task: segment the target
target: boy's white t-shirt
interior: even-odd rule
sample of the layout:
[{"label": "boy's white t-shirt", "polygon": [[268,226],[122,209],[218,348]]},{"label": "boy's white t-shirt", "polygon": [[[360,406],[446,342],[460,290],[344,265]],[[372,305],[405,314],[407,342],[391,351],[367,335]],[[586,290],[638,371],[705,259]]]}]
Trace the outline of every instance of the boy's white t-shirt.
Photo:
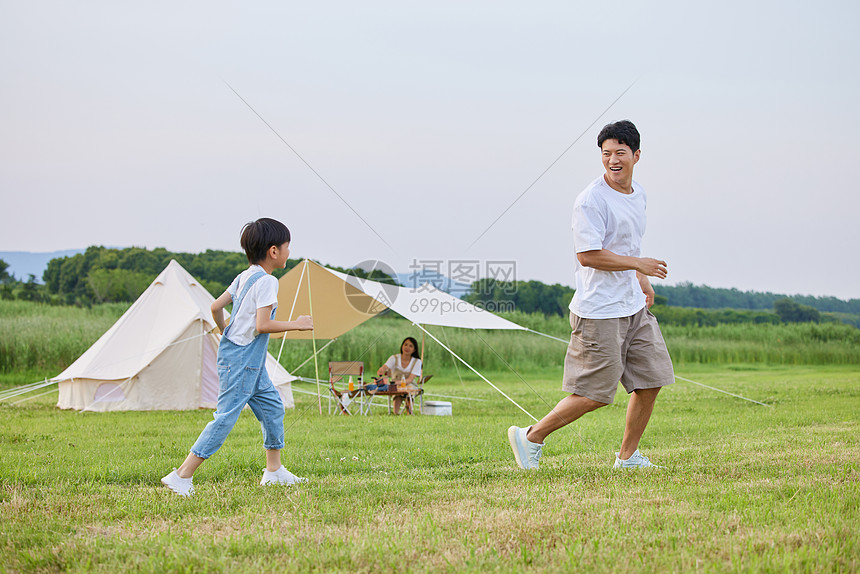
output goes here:
[{"label": "boy's white t-shirt", "polygon": [[[622,256],[640,257],[642,239],[646,225],[646,195],[644,189],[634,180],[632,194],[623,194],[610,187],[602,175],[595,180],[576,198],[572,222],[575,252],[579,253],[587,251],[605,249]],[[637,279],[635,270],[609,272],[582,266],[574,256],[576,291],[568,309],[579,317],[597,319],[626,317],[634,314],[645,306],[646,298]]]},{"label": "boy's white t-shirt", "polygon": [[422,360],[412,357],[406,368],[403,368],[400,359],[400,354],[396,354],[389,357],[388,361],[385,364],[390,370],[395,380],[399,380],[400,377],[398,373],[402,373],[406,377],[407,377],[413,374],[418,378],[421,374]]},{"label": "boy's white t-shirt", "polygon": [[[258,334],[256,330],[256,315],[257,309],[271,305],[277,308],[278,281],[275,277],[265,272],[260,265],[252,265],[247,269],[237,276],[227,289],[233,300],[234,312],[229,320],[231,325],[227,334],[227,338],[234,343],[241,346],[249,345]],[[258,272],[263,272],[264,276],[259,278],[249,289],[236,313],[236,304],[239,296],[250,278]]]}]

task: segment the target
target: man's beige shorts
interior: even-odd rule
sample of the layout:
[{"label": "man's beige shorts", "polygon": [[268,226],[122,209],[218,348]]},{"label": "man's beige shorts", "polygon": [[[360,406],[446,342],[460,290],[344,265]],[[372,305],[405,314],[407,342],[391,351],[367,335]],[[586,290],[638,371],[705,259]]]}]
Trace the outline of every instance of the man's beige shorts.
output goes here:
[{"label": "man's beige shorts", "polygon": [[619,380],[629,394],[635,390],[661,387],[674,383],[674,373],[670,357],[655,317],[645,307],[630,317],[603,319],[593,319],[581,318],[571,313],[570,318],[572,333],[564,365],[563,391],[578,395],[607,404],[612,404]]}]

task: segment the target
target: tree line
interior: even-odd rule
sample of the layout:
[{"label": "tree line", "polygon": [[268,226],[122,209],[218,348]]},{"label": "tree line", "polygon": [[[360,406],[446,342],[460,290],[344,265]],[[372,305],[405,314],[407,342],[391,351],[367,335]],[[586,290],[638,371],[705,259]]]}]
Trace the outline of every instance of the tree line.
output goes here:
[{"label": "tree line", "polygon": [[670,306],[693,307],[707,309],[733,309],[766,310],[773,309],[776,302],[782,299],[789,299],[797,303],[825,312],[860,314],[860,299],[842,300],[831,296],[823,297],[777,294],[769,292],[741,291],[735,288],[716,288],[684,282],[674,286],[654,284],[655,292],[666,297]]},{"label": "tree line", "polygon": [[[720,292],[738,290],[718,289],[685,285],[684,292],[692,296],[674,300],[674,291],[664,288],[656,289],[655,304],[652,311],[663,323],[682,326],[691,325],[706,326],[743,323],[760,324],[769,323],[844,322],[860,328],[860,313],[836,312],[823,312],[810,305],[804,304],[793,298],[768,294],[769,308],[749,307],[749,301],[741,301],[739,307],[733,308],[729,303],[734,302]],[[560,284],[548,285],[538,281],[521,281],[505,282],[492,279],[483,279],[473,283],[471,291],[462,298],[489,310],[514,308],[525,313],[542,313],[546,315],[567,315],[569,304],[575,289]],[[805,301],[815,302],[826,308],[853,309],[853,307],[836,307],[831,305],[831,298],[804,297]],[[727,304],[721,308],[716,306],[718,299]],[[760,294],[748,292],[749,297],[754,298]],[[694,304],[707,302],[709,306]]]},{"label": "tree line", "polygon": [[[111,302],[133,302],[172,259],[176,260],[216,298],[248,264],[244,253],[210,250],[200,253],[171,252],[163,248],[149,249],[134,247],[121,249],[91,246],[85,252],[50,260],[42,278],[45,284],[39,284],[32,275],[25,281],[14,278],[8,272],[8,264],[0,259],[0,298],[83,306]],[[656,296],[654,312],[663,322],[679,325],[709,325],[727,323],[770,323],[842,321],[860,327],[860,298],[846,301],[831,297],[793,296],[718,288],[683,283],[675,286],[655,285]],[[574,289],[568,286],[537,281],[501,281],[494,279],[482,279],[473,283],[464,300],[491,310],[515,309],[527,313],[541,313],[548,316],[566,315]],[[376,269],[369,275],[360,269],[346,269],[328,266],[340,271],[396,285],[397,280]],[[285,270],[277,270],[273,273],[278,278],[301,262],[297,259],[290,259]]]},{"label": "tree line", "polygon": [[[135,247],[122,249],[91,246],[82,253],[50,260],[42,276],[43,284],[37,283],[32,275],[25,283],[8,274],[8,264],[0,259],[0,297],[7,299],[21,299],[56,304],[87,306],[100,303],[134,302],[172,260],[176,260],[215,297],[219,296],[239,273],[249,266],[244,253],[212,250],[196,254],[169,251],[161,247],[151,250]],[[342,272],[387,283],[395,283],[395,279],[378,270],[368,273],[359,269],[351,270],[328,266]],[[298,259],[289,259],[285,269],[275,270],[272,274],[279,278],[302,261]]]}]

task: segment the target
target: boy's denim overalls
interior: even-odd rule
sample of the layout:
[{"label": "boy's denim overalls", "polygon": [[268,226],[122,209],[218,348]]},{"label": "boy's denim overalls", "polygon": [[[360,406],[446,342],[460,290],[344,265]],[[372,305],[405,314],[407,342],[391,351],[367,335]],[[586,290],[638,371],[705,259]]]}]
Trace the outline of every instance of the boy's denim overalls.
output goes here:
[{"label": "boy's denim overalls", "polygon": [[[278,392],[274,387],[265,368],[269,338],[269,334],[258,334],[251,343],[245,346],[236,345],[225,336],[232,326],[232,321],[222,336],[217,355],[217,366],[219,378],[219,392],[214,420],[208,423],[191,449],[191,453],[206,460],[219,449],[234,426],[244,406],[248,404],[256,417],[261,423],[265,449],[282,449],[284,445],[284,405]],[[250,278],[235,303],[233,311],[234,317],[251,286],[266,273],[260,272]],[[274,319],[275,309],[273,305],[271,318]]]}]

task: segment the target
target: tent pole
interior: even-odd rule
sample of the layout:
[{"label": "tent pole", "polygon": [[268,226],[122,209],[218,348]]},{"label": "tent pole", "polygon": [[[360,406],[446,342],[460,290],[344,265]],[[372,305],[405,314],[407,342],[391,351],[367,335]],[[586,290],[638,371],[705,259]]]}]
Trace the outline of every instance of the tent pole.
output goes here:
[{"label": "tent pole", "polygon": [[[317,381],[317,393],[319,414],[322,415],[321,402],[321,397],[319,383],[319,373],[315,334],[315,328],[312,331],[312,342],[314,355],[315,377]],[[307,279],[308,285],[309,310],[311,314],[313,318],[313,311],[311,291],[310,272],[308,269]],[[309,264],[309,262],[306,258],[306,270]]]},{"label": "tent pole", "polygon": [[536,418],[500,389],[491,382],[479,372],[440,341],[428,331],[418,324],[414,323],[415,325],[449,352],[453,356],[460,361],[498,392],[516,406],[527,415],[536,422],[539,420]]},{"label": "tent pole", "polygon": [[[287,320],[291,321],[293,317],[293,314],[297,299],[300,289],[302,279],[307,268],[307,260],[305,260],[305,265],[302,269],[294,298],[289,315]],[[280,363],[280,360],[284,346],[286,338],[286,333],[283,333],[282,338],[282,342],[281,344],[276,361]]]},{"label": "tent pole", "polygon": [[425,335],[422,329],[421,357],[422,363],[422,376],[426,371],[426,364],[425,341]]}]

